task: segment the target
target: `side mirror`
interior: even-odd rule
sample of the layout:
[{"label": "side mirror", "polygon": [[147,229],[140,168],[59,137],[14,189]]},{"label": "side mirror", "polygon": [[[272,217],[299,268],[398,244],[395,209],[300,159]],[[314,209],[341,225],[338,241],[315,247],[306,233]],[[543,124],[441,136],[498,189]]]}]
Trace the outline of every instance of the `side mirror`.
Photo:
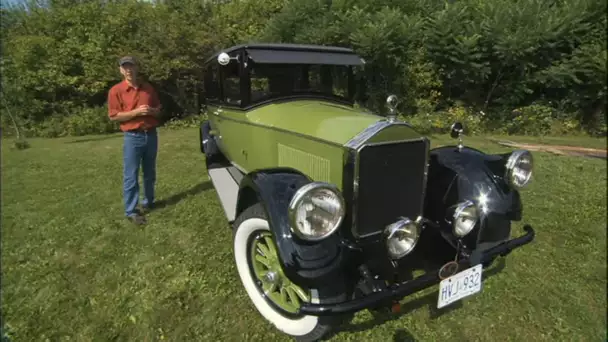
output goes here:
[{"label": "side mirror", "polygon": [[395,111],[396,113],[396,108],[398,104],[398,99],[396,95],[391,95],[387,97],[386,102],[389,112],[388,118],[391,122],[395,120],[396,116]]},{"label": "side mirror", "polygon": [[238,61],[239,60],[238,56],[236,57],[230,57],[227,53],[223,52],[219,54],[217,59],[219,64],[223,66],[224,66],[230,63],[230,60],[234,60],[233,59]]},{"label": "side mirror", "polygon": [[230,57],[227,53],[223,52],[219,54],[218,59],[218,63],[223,66],[227,65],[230,61]]},{"label": "side mirror", "polygon": [[458,145],[459,151],[463,146],[462,142],[462,138],[461,136],[464,130],[464,126],[459,122],[454,122],[451,127],[450,132],[450,136],[455,139],[459,140]]}]

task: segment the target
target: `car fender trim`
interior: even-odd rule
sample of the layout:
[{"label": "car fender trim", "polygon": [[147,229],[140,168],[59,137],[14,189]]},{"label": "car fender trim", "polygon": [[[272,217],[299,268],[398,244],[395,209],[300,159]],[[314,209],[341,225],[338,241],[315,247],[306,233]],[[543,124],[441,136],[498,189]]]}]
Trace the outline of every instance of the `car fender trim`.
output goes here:
[{"label": "car fender trim", "polygon": [[[495,154],[486,154],[480,151],[467,147],[460,149],[454,146],[445,146],[431,150],[427,184],[424,216],[441,225],[441,230],[455,241],[456,237],[451,234],[451,223],[446,215],[453,208],[458,204],[468,200],[473,202],[482,210],[479,225],[468,235],[464,239],[465,243],[472,248],[478,243],[477,238],[478,234],[497,236],[508,236],[510,232],[510,221],[517,221],[521,220],[522,206],[519,192],[508,187],[500,177],[504,156]],[[481,232],[489,229],[493,231]]]},{"label": "car fender trim", "polygon": [[[430,287],[438,284],[441,280],[439,275],[440,269],[436,269],[428,272],[413,279],[390,286],[361,298],[351,300],[339,303],[329,304],[312,304],[306,303],[300,308],[299,313],[304,315],[327,316],[347,314],[374,307],[382,303],[389,303],[394,300],[399,300],[405,297]],[[458,261],[458,268],[457,272],[467,267],[471,267],[479,263],[486,263],[499,256],[505,257],[514,250],[533,241],[535,237],[535,231],[530,225],[526,224],[523,228],[526,234],[502,243],[492,248],[482,252],[477,260],[466,258]]]},{"label": "car fender trim", "polygon": [[261,202],[266,212],[268,220],[276,242],[280,261],[284,271],[289,278],[300,285],[310,286],[335,276],[335,272],[339,272],[343,257],[344,249],[337,234],[332,235],[325,239],[317,242],[302,241],[291,232],[288,214],[288,206],[295,192],[302,186],[313,181],[305,175],[291,168],[277,168],[266,170],[258,170],[245,175],[240,184],[237,208],[237,217],[247,206],[252,205],[252,194],[256,194],[254,200]]}]

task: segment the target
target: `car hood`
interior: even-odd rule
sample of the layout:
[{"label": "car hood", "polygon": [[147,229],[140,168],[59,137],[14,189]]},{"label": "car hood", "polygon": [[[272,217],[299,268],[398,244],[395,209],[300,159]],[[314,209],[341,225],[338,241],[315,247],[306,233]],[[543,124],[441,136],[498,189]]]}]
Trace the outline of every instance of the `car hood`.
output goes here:
[{"label": "car hood", "polygon": [[344,144],[373,123],[383,119],[383,117],[362,112],[347,106],[338,104],[320,101],[299,100],[297,101],[271,104],[260,107],[247,114],[248,120],[255,123],[313,137],[339,144]]}]

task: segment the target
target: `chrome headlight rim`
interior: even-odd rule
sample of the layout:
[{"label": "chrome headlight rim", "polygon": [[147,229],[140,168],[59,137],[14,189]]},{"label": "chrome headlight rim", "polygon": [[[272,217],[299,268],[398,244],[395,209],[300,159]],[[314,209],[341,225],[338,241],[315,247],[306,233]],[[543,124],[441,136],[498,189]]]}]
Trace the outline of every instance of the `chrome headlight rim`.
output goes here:
[{"label": "chrome headlight rim", "polygon": [[[523,188],[527,186],[530,182],[532,178],[534,167],[534,163],[533,156],[531,152],[527,150],[514,150],[509,156],[505,164],[505,173],[504,175],[506,183],[512,188],[518,190]],[[524,181],[522,185],[517,184],[514,180],[515,172],[519,166],[519,163],[525,158],[528,160],[530,165],[530,169],[527,176]]]},{"label": "chrome headlight rim", "polygon": [[[393,260],[397,260],[402,258],[408,255],[413,251],[414,251],[420,239],[421,228],[417,221],[414,221],[408,218],[401,218],[401,219],[386,226],[384,230],[385,240],[388,256]],[[414,242],[411,245],[406,251],[401,253],[397,255],[391,253],[388,245],[395,235],[405,227],[412,227],[413,231],[415,234]]]},{"label": "chrome headlight rim", "polygon": [[[324,182],[311,182],[300,187],[293,196],[288,207],[288,216],[290,228],[290,231],[300,239],[313,242],[319,241],[327,238],[335,233],[339,228],[341,226],[345,216],[346,206],[345,200],[342,194],[336,186],[332,184]],[[339,217],[333,228],[321,236],[312,236],[304,233],[297,228],[296,215],[299,207],[306,196],[318,190],[326,190],[332,192],[339,202]]]},{"label": "chrome headlight rim", "polygon": [[[480,216],[479,213],[480,211],[477,204],[470,200],[466,200],[463,202],[459,203],[454,211],[452,218],[452,233],[459,238],[463,238],[472,232],[475,228],[479,221]],[[474,208],[475,218],[473,224],[471,224],[471,228],[462,234],[458,233],[457,228],[458,220],[461,216],[463,212],[470,208]]]}]

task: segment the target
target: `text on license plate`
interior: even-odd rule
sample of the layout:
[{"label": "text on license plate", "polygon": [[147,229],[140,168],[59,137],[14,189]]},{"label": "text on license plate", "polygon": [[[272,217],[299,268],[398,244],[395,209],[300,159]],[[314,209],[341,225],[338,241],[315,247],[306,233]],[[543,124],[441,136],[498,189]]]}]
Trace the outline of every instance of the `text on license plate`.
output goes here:
[{"label": "text on license plate", "polygon": [[478,264],[441,281],[439,286],[439,290],[437,308],[441,308],[465,297],[475,294],[481,290],[482,278],[482,265]]}]

